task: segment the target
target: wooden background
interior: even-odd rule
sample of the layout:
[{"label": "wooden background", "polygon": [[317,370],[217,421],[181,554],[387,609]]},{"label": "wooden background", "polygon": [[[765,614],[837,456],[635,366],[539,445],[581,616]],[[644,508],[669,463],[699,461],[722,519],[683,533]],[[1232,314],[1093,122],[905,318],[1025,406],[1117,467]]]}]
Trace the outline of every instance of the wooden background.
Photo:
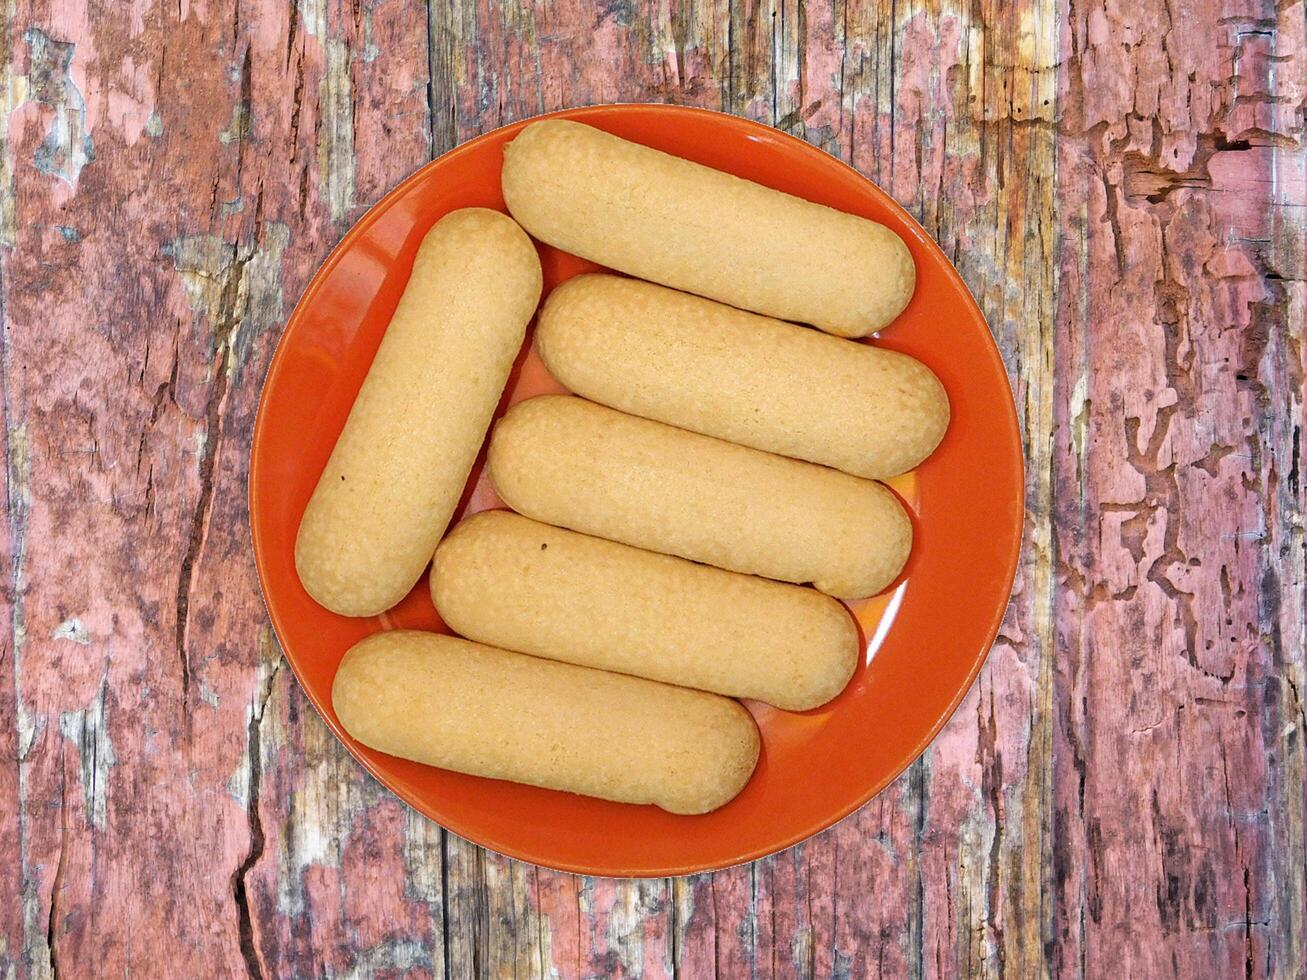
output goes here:
[{"label": "wooden background", "polygon": [[[1303,444],[1307,57],[1304,0],[880,0],[848,2],[365,0],[2,0],[0,202],[5,507],[0,526],[0,976],[950,976],[1288,977],[1306,974]],[[986,312],[1013,379],[1029,463],[1027,544],[1014,599],[988,666],[944,734],[891,789],[829,833],[754,865],[682,880],[608,881],[551,873],[488,854],[414,815],[365,776],[314,715],[282,661],[258,597],[247,525],[245,471],[259,385],[286,316],[309,276],[348,225],[404,175],[463,139],[545,109],[612,100],[669,101],[722,109],[773,123],[851,162],[913,211],[956,263]]]}]

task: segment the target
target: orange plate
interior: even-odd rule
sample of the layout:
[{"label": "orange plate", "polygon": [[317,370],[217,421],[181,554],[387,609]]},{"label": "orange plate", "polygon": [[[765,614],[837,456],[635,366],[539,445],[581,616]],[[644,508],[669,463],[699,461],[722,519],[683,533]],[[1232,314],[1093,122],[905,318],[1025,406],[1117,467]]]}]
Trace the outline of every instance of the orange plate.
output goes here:
[{"label": "orange plate", "polygon": [[[383,784],[422,813],[469,840],[514,857],[567,871],[614,876],[668,876],[718,868],[768,855],[830,826],[882,790],[925,749],[969,689],[996,634],[1009,596],[1019,552],[1023,511],[1023,472],[1018,427],[1005,369],[979,309],[940,249],[902,208],[854,170],[808,144],[757,123],[708,111],[661,105],[610,105],[557,113],[651,146],[890,226],[908,242],[919,270],[916,296],[879,344],[917,356],[938,374],[951,397],[952,423],[944,442],[923,467],[893,484],[913,510],[918,534],[906,574],[887,594],[854,606],[868,639],[866,660],[842,695],[821,709],[796,714],[750,703],[763,735],[763,754],[753,778],[738,798],[712,814],[690,817],[457,774],[386,756],[358,744],[342,730],[331,708],[330,693],[336,667],[349,645],[380,628],[445,629],[429,600],[426,576],[397,608],[376,619],[344,619],[321,608],[302,590],[293,565],[297,525],[408,278],[417,245],[436,220],[453,209],[476,206],[505,210],[499,185],[503,148],[525,124],[514,124],[468,142],[416,172],[367,213],[337,246],[309,285],[286,327],[266,380],[255,428],[250,473],[251,522],[257,566],[269,614],[290,663],[313,704],[346,746]],[[557,388],[532,349],[520,359],[503,404]],[[546,290],[594,265],[541,245]],[[501,505],[478,468],[472,476],[464,512]]]}]

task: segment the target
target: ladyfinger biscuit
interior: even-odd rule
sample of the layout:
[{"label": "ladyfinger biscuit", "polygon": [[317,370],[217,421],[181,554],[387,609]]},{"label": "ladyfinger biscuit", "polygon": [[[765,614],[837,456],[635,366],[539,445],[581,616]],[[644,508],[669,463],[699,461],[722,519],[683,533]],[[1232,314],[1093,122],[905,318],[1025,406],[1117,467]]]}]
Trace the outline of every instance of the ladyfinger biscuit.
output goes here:
[{"label": "ladyfinger biscuit", "polygon": [[299,526],[295,552],[297,570],[307,593],[329,610],[348,616],[374,616],[399,602],[420,577],[456,507],[541,293],[543,273],[530,238],[510,218],[497,212],[476,208],[452,212],[434,225],[419,247],[408,283]]},{"label": "ladyfinger biscuit", "polygon": [[719,696],[584,667],[544,660],[444,635],[410,630],[374,633],[351,648],[340,665],[333,684],[333,709],[351,737],[381,752],[450,770],[637,804],[651,803],[677,814],[705,813],[725,804],[740,792],[754,769],[761,748],[758,731],[749,713],[738,703]]},{"label": "ladyfinger biscuit", "polygon": [[915,265],[906,244],[893,231],[871,220],[848,214],[625,140],[577,122],[545,119],[528,125],[506,148],[501,187],[510,212],[533,236],[558,248],[631,275],[782,319],[801,321],[842,337],[864,337],[889,323],[907,306],[915,286]]},{"label": "ladyfinger biscuit", "polygon": [[593,274],[573,278],[552,292],[538,319],[534,341],[546,365],[559,382],[585,398],[634,414],[762,450],[819,463],[867,478],[886,478],[912,469],[936,449],[949,422],[949,404],[941,383],[925,365],[907,355],[837,338],[649,283],[611,275]]},{"label": "ladyfinger biscuit", "polygon": [[875,594],[895,579],[909,555],[912,536],[911,522],[895,496],[878,483],[631,416],[571,396],[543,395],[517,404],[494,428],[487,460],[494,488],[512,508],[532,518],[596,536],[737,571],[795,583],[811,582],[828,595],[849,599]]},{"label": "ladyfinger biscuit", "polygon": [[851,616],[839,602],[816,591],[723,570],[546,525],[507,511],[490,511],[464,520],[438,545],[430,581],[433,601],[443,620],[455,631],[478,641],[521,652],[731,696],[758,699],[788,710],[806,710],[829,701],[847,685],[858,658],[858,633]]}]

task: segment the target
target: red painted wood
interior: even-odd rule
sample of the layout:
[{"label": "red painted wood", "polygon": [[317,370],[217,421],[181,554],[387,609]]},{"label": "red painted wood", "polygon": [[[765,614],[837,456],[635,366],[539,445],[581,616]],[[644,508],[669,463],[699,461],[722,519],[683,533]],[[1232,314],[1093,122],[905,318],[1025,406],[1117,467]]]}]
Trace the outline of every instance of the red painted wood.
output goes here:
[{"label": "red painted wood", "polygon": [[[0,159],[4,512],[0,517],[0,759],[0,896],[0,973],[11,975],[743,976],[1303,975],[1307,910],[1304,757],[1303,315],[1307,297],[1303,1],[1201,0],[1192,4],[815,2],[419,3],[415,0],[206,0],[108,5],[16,0],[4,17],[6,140]],[[913,210],[957,264],[985,310],[1010,369],[1028,454],[1027,543],[1012,605],[989,664],[951,724],[917,764],[876,801],[815,840],[750,866],[671,882],[580,880],[490,855],[415,816],[369,780],[319,724],[282,663],[257,594],[245,519],[245,469],[257,390],[282,322],[307,278],[351,220],[430,155],[500,123],[569,104],[668,99],[771,121],[854,163]]]}]

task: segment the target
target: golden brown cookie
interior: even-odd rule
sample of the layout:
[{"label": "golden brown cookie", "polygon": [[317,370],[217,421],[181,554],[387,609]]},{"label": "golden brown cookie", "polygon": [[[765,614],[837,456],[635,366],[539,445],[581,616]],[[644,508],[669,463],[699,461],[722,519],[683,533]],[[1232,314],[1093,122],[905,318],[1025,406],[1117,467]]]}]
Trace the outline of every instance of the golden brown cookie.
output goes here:
[{"label": "golden brown cookie", "polygon": [[332,705],[342,725],[358,742],[392,755],[461,772],[631,803],[652,803],[674,813],[695,814],[715,810],[736,796],[750,777],[761,749],[757,729],[747,710],[727,698],[599,670],[530,657],[446,635],[413,631],[391,631],[372,635],[352,647],[340,665],[333,684]]},{"label": "golden brown cookie", "polygon": [[502,188],[509,211],[536,239],[622,272],[778,318],[808,323],[845,338],[867,336],[892,321],[907,305],[915,289],[915,265],[906,244],[893,231],[873,221],[819,205],[571,121],[545,120],[529,124],[505,149]]},{"label": "golden brown cookie", "polygon": [[294,554],[301,582],[312,597],[329,610],[348,616],[374,616],[400,601],[421,576],[456,507],[541,293],[543,273],[533,244],[518,225],[502,213],[478,208],[452,212],[434,225],[418,249],[410,279],[302,519]]},{"label": "golden brown cookie", "polygon": [[592,274],[575,277],[552,291],[539,317],[535,334],[536,347],[553,376],[578,395],[623,411],[766,451],[831,466],[864,478],[882,479],[908,471],[925,459],[939,445],[949,422],[949,404],[942,385],[927,366],[907,355],[839,338],[642,281],[612,275]]},{"label": "golden brown cookie", "polygon": [[911,548],[912,524],[896,497],[880,484],[831,469],[755,450],[626,414],[571,396],[544,395],[519,403],[494,427],[487,459],[495,490],[513,509],[531,518],[596,536],[737,571],[795,583],[810,582],[829,595],[850,599],[873,595],[889,585],[902,569]]},{"label": "golden brown cookie", "polygon": [[443,620],[458,633],[478,641],[521,652],[737,697],[755,698],[788,710],[807,710],[829,701],[846,686],[857,662],[860,635],[850,614],[837,600],[814,590],[728,571],[542,524],[506,510],[478,514],[457,525],[437,548],[430,581],[433,601]]}]

